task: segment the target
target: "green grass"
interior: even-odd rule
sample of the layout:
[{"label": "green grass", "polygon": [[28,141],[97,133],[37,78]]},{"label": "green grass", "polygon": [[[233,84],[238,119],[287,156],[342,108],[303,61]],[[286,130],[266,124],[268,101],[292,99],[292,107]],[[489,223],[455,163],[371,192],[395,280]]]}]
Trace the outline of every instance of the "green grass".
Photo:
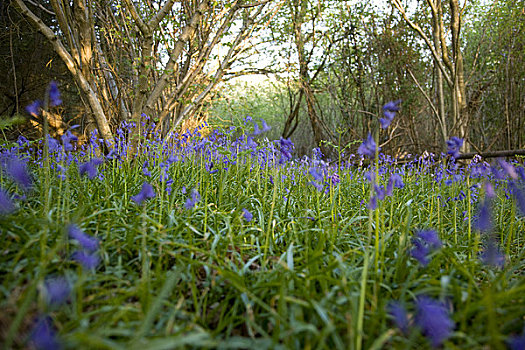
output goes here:
[{"label": "green grass", "polygon": [[[504,348],[507,337],[520,334],[524,324],[525,299],[523,221],[517,214],[513,203],[500,188],[494,204],[495,231],[508,255],[504,269],[485,266],[477,259],[484,239],[470,226],[477,207],[470,203],[468,188],[479,180],[448,185],[435,183],[433,170],[424,167],[405,171],[405,188],[397,189],[373,211],[366,209],[371,185],[362,178],[365,170],[356,167],[340,171],[341,184],[329,188],[328,194],[316,190],[307,171],[295,166],[259,167],[247,152],[226,170],[211,174],[205,170],[201,155],[189,154],[184,162],[173,162],[168,173],[174,181],[171,195],[167,195],[159,166],[149,166],[153,176],[146,178],[141,171],[145,156],[121,162],[108,160],[102,167],[104,178],[91,180],[79,176],[76,164],[67,167],[66,180],[60,180],[54,170],[33,166],[35,185],[15,213],[0,218],[1,342],[17,348],[25,346],[36,315],[50,314],[65,348],[130,349],[212,348],[303,349],[427,349],[431,345],[416,327],[407,335],[397,329],[385,307],[393,299],[405,304],[412,318],[414,298],[423,294],[448,303],[455,326],[453,334],[443,345],[447,348]],[[67,237],[66,226],[74,222],[86,233],[99,238],[101,261],[95,272],[85,270],[69,258],[79,245]],[[444,246],[433,253],[431,262],[425,268],[410,256],[411,240],[418,228],[435,228]],[[46,305],[43,282],[47,276],[65,275],[74,286],[69,302],[59,307]],[[154,185],[157,196],[140,206],[129,199],[139,192],[144,180]],[[183,208],[191,188],[197,188],[202,198],[192,210]],[[1,187],[21,193],[6,177],[0,178]],[[254,219],[248,223],[241,214],[244,207],[253,213]],[[467,195],[466,199],[444,202],[449,197],[456,197],[462,189]]]}]

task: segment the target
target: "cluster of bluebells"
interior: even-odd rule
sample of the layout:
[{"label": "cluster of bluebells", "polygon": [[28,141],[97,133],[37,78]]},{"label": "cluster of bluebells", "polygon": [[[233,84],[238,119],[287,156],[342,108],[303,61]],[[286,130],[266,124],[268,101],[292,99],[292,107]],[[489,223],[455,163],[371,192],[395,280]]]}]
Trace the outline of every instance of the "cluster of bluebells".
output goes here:
[{"label": "cluster of bluebells", "polygon": [[[25,193],[31,190],[33,186],[33,180],[26,161],[21,158],[15,153],[0,153],[0,170]],[[16,209],[14,198],[24,199],[25,195],[20,196],[15,194],[10,193],[7,189],[0,187],[0,215],[6,215],[14,212]]]},{"label": "cluster of bluebells", "polygon": [[414,305],[415,309],[415,314],[413,318],[409,318],[409,315],[405,307],[400,302],[392,302],[388,304],[387,309],[388,313],[393,319],[396,325],[404,335],[408,335],[412,328],[416,328],[420,330],[424,336],[430,340],[432,347],[436,348],[442,345],[444,341],[452,335],[455,325],[450,316],[450,312],[445,303],[423,295],[416,298]]},{"label": "cluster of bluebells", "polygon": [[436,231],[430,229],[428,230],[419,230],[416,235],[412,240],[413,247],[411,251],[411,256],[418,261],[421,265],[426,266],[430,263],[430,256],[432,252],[442,247],[442,243],[438,236]]},{"label": "cluster of bluebells", "polygon": [[188,210],[193,209],[198,202],[200,201],[201,197],[197,189],[196,190],[195,188],[190,191],[190,195],[187,199],[184,205],[184,208]]},{"label": "cluster of bluebells", "polygon": [[463,139],[454,136],[450,138],[447,142],[447,148],[448,146],[447,152],[451,157],[455,159],[459,157],[460,155],[460,148],[462,147],[463,143]]},{"label": "cluster of bluebells", "polygon": [[[257,143],[256,136],[271,129],[262,118],[260,126],[249,117],[244,121],[253,123],[253,134],[239,136],[233,141],[229,141],[234,132],[226,133],[215,130],[205,138],[201,138],[202,125],[194,131],[175,136],[173,144],[160,143],[158,135],[141,145],[142,174],[149,182],[144,182],[139,193],[131,196],[131,200],[139,206],[157,195],[152,184],[160,170],[159,180],[163,182],[169,195],[174,181],[170,176],[169,167],[176,162],[184,162],[192,156],[198,155],[197,159],[201,159],[208,176],[237,164],[245,164],[247,160],[241,156],[248,154],[257,161],[251,163],[251,172],[255,167],[280,166],[286,163],[293,170],[300,170],[311,177],[310,184],[321,191],[340,182],[338,170],[343,170],[341,163],[336,170],[324,163],[319,149],[315,150],[312,160],[307,157],[299,162],[293,159],[294,144],[289,140],[281,138],[263,147]],[[428,338],[434,347],[440,346],[452,333],[454,326],[449,314],[449,308],[444,303],[425,296],[419,296],[413,304],[414,316],[410,317],[401,303],[390,303],[389,312],[402,332],[406,335],[415,326]],[[96,156],[96,149],[101,141],[94,133],[86,149],[82,144],[80,157],[88,156],[89,162],[76,159],[80,175],[93,179],[98,175],[98,166],[111,159],[119,167],[124,160],[127,151],[126,136],[135,125],[124,122],[117,131],[118,141],[106,156]],[[476,171],[483,176],[488,174],[499,180],[510,178],[508,185],[509,193],[515,197],[518,209],[525,214],[525,191],[520,180],[525,178],[525,172],[500,159],[497,167],[480,163],[471,169],[471,176]],[[404,170],[390,174],[388,165],[373,169],[374,174],[369,173],[368,179],[372,184],[372,194],[369,207],[375,210],[378,202],[393,194],[393,188],[403,188]],[[98,249],[99,243],[98,239],[85,233],[75,225],[70,225],[67,229],[69,237],[75,241],[79,249],[73,253],[72,258],[87,270],[94,270],[99,263]],[[441,247],[442,243],[434,230],[422,230],[417,232],[412,241],[411,256],[423,266],[430,264],[433,253]],[[32,181],[25,162],[15,158],[5,158],[1,164],[3,169],[18,186],[24,190],[31,189]],[[51,320],[48,316],[38,319],[32,338],[37,347],[59,347]],[[47,302],[51,305],[58,305],[66,301],[72,288],[64,277],[48,279],[45,284]],[[480,204],[478,217],[474,227],[484,234],[492,231],[491,202],[494,190],[487,181],[485,201]],[[62,144],[53,138],[47,137],[50,153],[60,154],[60,161],[66,160],[75,148],[73,143],[78,139],[69,129],[61,138]],[[490,265],[503,266],[505,258],[498,249],[495,240],[487,240],[487,247],[480,256],[483,262]],[[449,185],[462,181],[467,174],[460,173],[456,168],[441,168],[435,180]],[[383,107],[384,118],[379,119],[381,129],[389,128],[400,108],[399,100],[387,103]],[[380,149],[370,133],[358,149],[360,156],[374,158]],[[184,208],[191,211],[202,198],[195,187],[187,194],[183,186]],[[8,192],[0,187],[0,214],[12,212],[15,206]],[[449,155],[458,159],[463,140],[453,137],[447,142]],[[433,159],[429,156],[407,164],[406,169],[427,167]],[[50,100],[54,106],[61,102],[56,84],[49,89]],[[253,215],[248,209],[242,208],[241,218],[247,222],[253,221]],[[41,102],[27,107],[29,114],[38,115]],[[389,158],[381,155],[377,159],[389,165]],[[389,178],[383,186],[376,182],[376,177],[383,179]],[[467,196],[461,192],[455,200],[462,200]],[[28,144],[21,138],[20,146]],[[517,337],[512,342],[519,343],[521,338]],[[273,184],[274,178],[270,176],[268,180]],[[154,130],[150,125],[145,131]],[[289,173],[288,177],[293,178],[295,174]],[[348,171],[349,178],[354,175]]]},{"label": "cluster of bluebells", "polygon": [[[99,240],[85,233],[76,224],[71,224],[66,228],[69,238],[77,243],[79,249],[72,254],[72,260],[77,261],[85,270],[94,270],[100,261],[97,253],[99,246]],[[29,339],[31,346],[37,349],[61,349],[62,345],[57,334],[57,331],[53,324],[53,319],[45,313],[36,319],[34,326]],[[52,310],[60,306],[68,301],[72,290],[71,284],[67,278],[63,276],[54,276],[46,278],[43,287],[44,299],[46,302],[47,308]]]},{"label": "cluster of bluebells", "polygon": [[377,208],[378,200],[384,200],[385,198],[393,195],[393,189],[398,188],[400,189],[404,187],[404,183],[400,174],[396,173],[392,174],[389,179],[387,183],[386,187],[374,184],[375,180],[372,174],[369,173],[369,179],[372,183],[374,187],[374,191],[369,203],[368,208],[373,210]]},{"label": "cluster of bluebells", "polygon": [[145,201],[147,200],[155,197],[155,192],[152,185],[146,182],[144,182],[139,193],[131,197],[131,198],[136,204],[140,205]]},{"label": "cluster of bluebells", "polygon": [[88,270],[94,270],[99,263],[100,259],[98,255],[99,241],[96,237],[91,236],[85,233],[79,228],[74,224],[70,224],[67,229],[69,237],[74,240],[78,243],[80,249],[76,251],[72,254],[72,259],[78,262],[84,268]]},{"label": "cluster of bluebells", "polygon": [[[444,341],[450,337],[455,326],[449,315],[449,311],[445,304],[426,296],[422,295],[417,298],[414,304],[415,308],[415,315],[411,320],[404,306],[398,302],[392,302],[388,305],[387,310],[402,333],[407,335],[412,328],[417,328],[430,340],[432,347],[440,347]],[[416,235],[412,240],[413,247],[410,253],[423,267],[429,264],[432,252],[442,247],[442,243],[435,230],[419,230]]]}]

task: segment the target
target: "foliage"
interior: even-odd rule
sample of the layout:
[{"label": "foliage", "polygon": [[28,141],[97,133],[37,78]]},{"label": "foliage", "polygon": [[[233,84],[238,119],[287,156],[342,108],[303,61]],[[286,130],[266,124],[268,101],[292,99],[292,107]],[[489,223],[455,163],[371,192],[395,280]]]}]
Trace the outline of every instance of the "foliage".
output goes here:
[{"label": "foliage", "polygon": [[[146,130],[136,157],[128,158],[126,135],[134,125],[125,124],[118,129],[119,141],[108,155],[102,156],[97,134],[81,146],[67,138],[61,143],[48,139],[50,157],[42,157],[42,143],[22,139],[1,151],[0,208],[7,208],[0,217],[2,252],[0,258],[2,326],[2,343],[22,347],[27,340],[37,346],[60,343],[66,348],[301,348],[379,348],[418,349],[441,345],[465,349],[502,346],[520,342],[523,326],[524,288],[523,203],[523,164],[487,164],[478,160],[465,168],[447,159],[421,158],[401,165],[383,154],[368,166],[359,166],[360,160],[330,166],[318,157],[294,159],[290,141],[255,142],[253,123],[248,121],[243,132],[213,130],[206,139],[200,135],[207,127],[176,136],[169,142]],[[492,231],[476,231],[477,206],[484,197],[491,200]],[[478,258],[492,245],[505,254],[503,267]],[[376,209],[369,206],[375,196]]]}]

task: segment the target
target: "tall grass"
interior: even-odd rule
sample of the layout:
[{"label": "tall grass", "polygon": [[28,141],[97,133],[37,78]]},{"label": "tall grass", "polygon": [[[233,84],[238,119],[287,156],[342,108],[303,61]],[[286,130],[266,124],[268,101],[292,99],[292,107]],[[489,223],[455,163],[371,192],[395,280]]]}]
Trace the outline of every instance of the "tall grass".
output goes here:
[{"label": "tall grass", "polygon": [[[422,323],[421,297],[439,301],[453,323],[452,333],[443,339],[444,348],[504,348],[521,339],[525,313],[524,247],[523,242],[524,222],[515,204],[523,178],[513,193],[506,173],[497,179],[481,161],[466,167],[427,158],[400,165],[380,154],[370,167],[349,163],[330,166],[319,158],[290,159],[291,145],[281,139],[274,142],[231,131],[215,131],[203,138],[198,131],[173,138],[171,143],[149,136],[136,157],[126,157],[125,128],[115,150],[105,157],[96,138],[76,150],[50,149],[48,158],[39,157],[38,144],[18,143],[2,149],[2,164],[16,158],[28,163],[33,183],[26,191],[4,170],[0,182],[17,208],[0,216],[1,338],[6,348],[40,344],[34,326],[36,318],[49,315],[49,332],[64,348],[139,349],[203,348],[376,349],[384,348],[415,349],[433,347],[432,338]],[[83,245],[67,233],[70,223],[98,241],[98,263],[92,270],[73,256]],[[412,253],[419,230],[435,229],[443,246],[429,251],[426,266],[413,257]],[[485,182],[493,183],[496,193],[491,210],[493,229],[488,233],[476,230],[478,207],[485,196]],[[371,207],[369,201],[375,190],[367,178],[375,177],[377,186],[386,186],[392,174],[400,174],[405,185]],[[49,280],[63,275],[72,290],[61,305],[50,302]],[[504,266],[482,260],[492,236],[505,253]],[[399,329],[399,321],[388,310],[393,301],[406,310],[408,329]],[[92,179],[78,171],[87,161],[97,158],[103,160]],[[135,200],[145,182],[152,185],[155,197]]]}]

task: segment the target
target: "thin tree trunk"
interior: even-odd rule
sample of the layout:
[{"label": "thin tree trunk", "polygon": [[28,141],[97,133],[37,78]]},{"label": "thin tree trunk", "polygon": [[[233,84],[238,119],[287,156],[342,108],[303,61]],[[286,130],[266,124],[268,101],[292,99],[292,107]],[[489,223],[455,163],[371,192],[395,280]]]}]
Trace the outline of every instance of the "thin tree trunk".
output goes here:
[{"label": "thin tree trunk", "polygon": [[[23,0],[14,0],[22,15],[28,19],[50,42],[53,46],[55,51],[61,58],[72,75],[74,79],[87,99],[93,113],[100,135],[107,144],[113,144],[113,136],[107,119],[104,111],[97,96],[89,83],[88,79],[84,76],[72,57],[67,51],[58,37],[54,34],[52,30],[43,23],[41,19],[28,9]],[[66,27],[63,31],[68,31]]]}]

